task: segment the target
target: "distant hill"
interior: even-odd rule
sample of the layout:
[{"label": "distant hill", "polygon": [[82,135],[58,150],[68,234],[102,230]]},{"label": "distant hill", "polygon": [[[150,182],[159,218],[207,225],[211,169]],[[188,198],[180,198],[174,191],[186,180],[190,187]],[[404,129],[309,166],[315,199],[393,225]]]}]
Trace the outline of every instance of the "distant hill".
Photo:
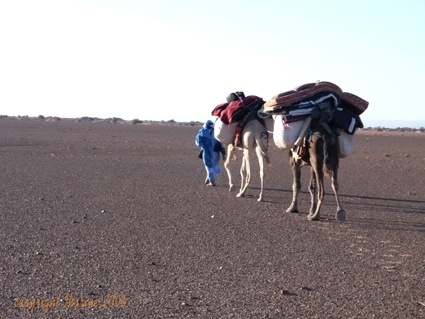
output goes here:
[{"label": "distant hill", "polygon": [[418,128],[425,127],[425,120],[413,121],[407,121],[385,120],[366,120],[362,119],[365,128],[368,127],[372,127],[372,128],[376,127],[395,128]]}]

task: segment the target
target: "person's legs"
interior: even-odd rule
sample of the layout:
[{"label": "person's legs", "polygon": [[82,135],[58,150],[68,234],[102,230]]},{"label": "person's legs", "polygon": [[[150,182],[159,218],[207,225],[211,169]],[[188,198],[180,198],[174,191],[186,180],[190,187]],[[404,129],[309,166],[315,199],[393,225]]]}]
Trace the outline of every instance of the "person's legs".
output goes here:
[{"label": "person's legs", "polygon": [[208,168],[207,166],[206,168],[208,173],[207,178],[210,181],[206,184],[209,186],[215,186],[215,175],[216,175],[215,171],[216,171],[214,167]]},{"label": "person's legs", "polygon": [[206,184],[208,185],[210,181],[210,170],[205,164],[205,167],[207,174],[205,181],[205,185]]},{"label": "person's legs", "polygon": [[215,186],[215,178],[221,171],[219,163],[220,161],[220,152],[215,152],[214,155],[215,155],[213,161],[214,165],[210,168],[208,168],[208,177],[210,181],[211,182],[207,185],[214,186]]}]

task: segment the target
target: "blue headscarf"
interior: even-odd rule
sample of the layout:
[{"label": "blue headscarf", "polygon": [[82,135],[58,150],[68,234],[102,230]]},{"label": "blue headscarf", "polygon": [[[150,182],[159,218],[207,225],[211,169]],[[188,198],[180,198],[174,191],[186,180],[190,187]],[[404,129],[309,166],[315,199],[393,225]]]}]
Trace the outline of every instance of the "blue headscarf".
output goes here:
[{"label": "blue headscarf", "polygon": [[219,152],[214,152],[214,147],[217,143],[221,143],[215,139],[213,131],[214,123],[209,119],[204,125],[202,129],[200,129],[197,135],[195,140],[196,144],[202,148],[204,153],[203,158],[204,162],[207,167],[211,167],[215,166],[217,161],[217,156],[219,160]]}]

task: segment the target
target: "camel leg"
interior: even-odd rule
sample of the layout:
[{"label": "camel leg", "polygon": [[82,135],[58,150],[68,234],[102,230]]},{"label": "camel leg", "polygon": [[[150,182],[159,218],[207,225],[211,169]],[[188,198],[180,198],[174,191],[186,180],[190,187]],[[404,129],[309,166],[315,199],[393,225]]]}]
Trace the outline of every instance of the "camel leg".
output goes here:
[{"label": "camel leg", "polygon": [[316,210],[317,204],[317,195],[316,188],[317,182],[315,173],[312,167],[310,170],[310,179],[309,190],[311,197],[311,205],[309,215],[313,215]]},{"label": "camel leg", "polygon": [[346,219],[346,214],[345,210],[343,210],[340,204],[340,202],[338,194],[338,188],[337,171],[334,171],[330,173],[331,185],[335,195],[337,206],[337,211],[335,217],[338,221],[345,221]]},{"label": "camel leg", "polygon": [[293,173],[293,196],[292,201],[290,207],[285,211],[287,212],[294,213],[298,213],[297,201],[299,192],[301,188],[301,167],[300,162],[295,160],[292,158],[290,158],[290,166]]},{"label": "camel leg", "polygon": [[[317,162],[316,159],[311,157],[310,161],[311,161],[312,170],[314,170],[314,173],[316,178],[317,196],[317,200],[316,209],[312,215],[311,211],[308,216],[308,220],[319,220],[320,218],[320,210],[324,197],[325,197],[324,184],[323,162],[322,161],[320,166]],[[312,203],[315,199],[312,198]]]},{"label": "camel leg", "polygon": [[261,188],[259,197],[258,201],[260,202],[264,201],[263,193],[264,191],[264,162],[265,158],[262,153],[260,147],[256,146],[256,151],[259,163],[260,168],[260,172]]},{"label": "camel leg", "polygon": [[245,158],[243,154],[242,156],[242,160],[240,172],[241,178],[241,187],[239,193],[238,192],[237,197],[242,197],[239,194],[241,193],[245,182],[245,178],[244,173],[246,169],[245,164]]},{"label": "camel leg", "polygon": [[[242,179],[241,184],[241,189],[239,193],[238,192],[237,197],[244,197],[245,195],[246,190],[249,185],[250,181],[250,164],[249,160],[250,152],[248,148],[244,148],[243,151],[243,164],[241,168],[241,175]],[[244,175],[243,172],[246,168],[246,174],[245,185],[243,182]]]},{"label": "camel leg", "polygon": [[229,144],[227,149],[227,153],[226,160],[224,163],[224,166],[227,172],[229,180],[229,192],[233,191],[235,189],[235,185],[233,184],[232,175],[230,169],[230,161],[233,156],[234,156],[237,150],[238,149],[231,144]]}]

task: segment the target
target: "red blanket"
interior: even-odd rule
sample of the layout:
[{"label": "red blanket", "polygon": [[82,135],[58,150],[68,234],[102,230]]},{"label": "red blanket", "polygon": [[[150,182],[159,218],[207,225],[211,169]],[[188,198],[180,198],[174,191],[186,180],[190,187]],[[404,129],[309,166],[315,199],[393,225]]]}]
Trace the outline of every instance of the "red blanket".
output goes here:
[{"label": "red blanket", "polygon": [[223,110],[224,110],[228,107],[229,103],[223,103],[218,105],[213,109],[212,114],[214,116],[218,116],[219,118],[221,114]]},{"label": "red blanket", "polygon": [[258,97],[259,96],[250,95],[241,100],[228,103],[221,104],[214,108],[211,115],[219,116],[222,122],[227,125],[231,123],[235,123],[243,120],[246,115],[251,112],[257,111],[265,102],[262,98]]}]

